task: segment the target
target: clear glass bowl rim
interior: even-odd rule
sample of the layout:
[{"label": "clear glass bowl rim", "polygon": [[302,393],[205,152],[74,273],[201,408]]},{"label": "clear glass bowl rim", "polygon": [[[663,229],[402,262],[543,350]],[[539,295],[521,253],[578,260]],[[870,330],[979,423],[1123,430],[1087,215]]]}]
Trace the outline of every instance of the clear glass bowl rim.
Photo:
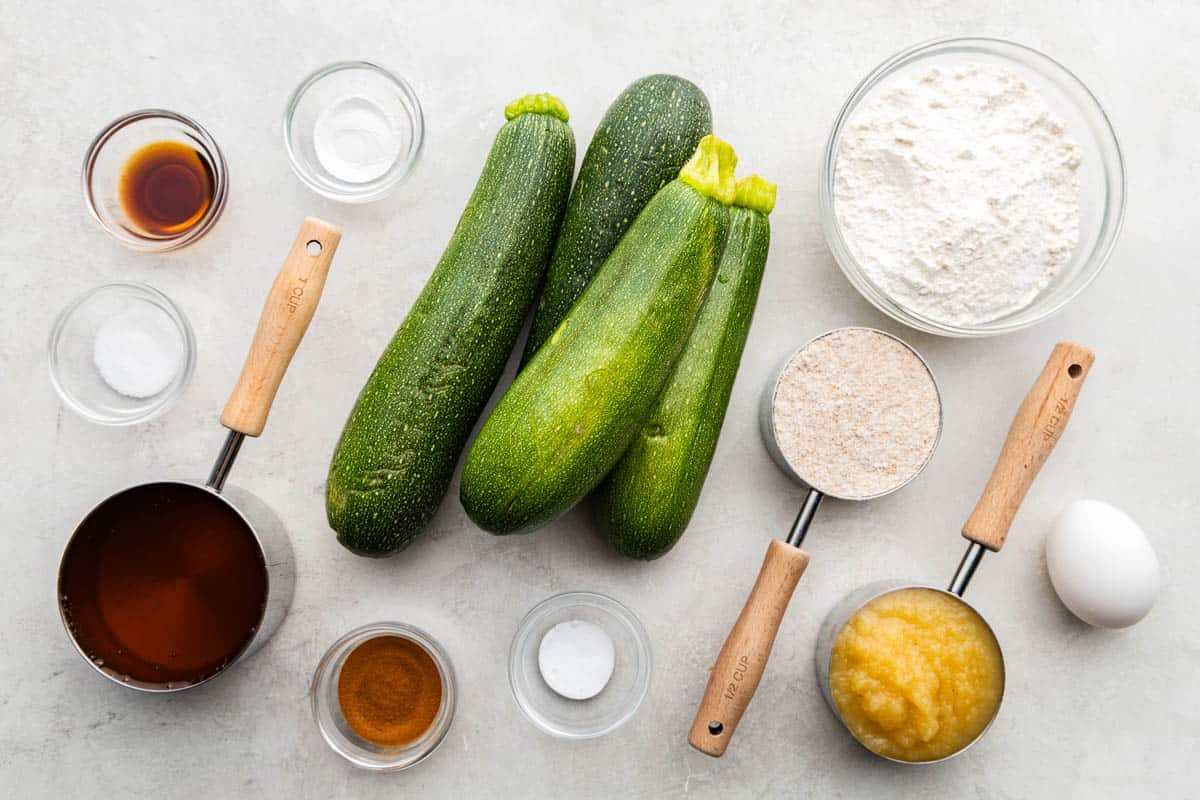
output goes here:
[{"label": "clear glass bowl rim", "polygon": [[[184,114],[160,108],[147,108],[130,112],[115,119],[103,128],[92,141],[85,155],[81,176],[82,190],[89,213],[105,232],[130,249],[145,252],[168,252],[179,249],[201,238],[215,225],[225,208],[228,192],[228,167],[223,153],[213,138],[201,124]],[[205,150],[214,172],[213,200],[203,219],[176,237],[150,238],[139,238],[109,225],[100,214],[92,184],[93,171],[97,160],[104,147],[113,136],[125,127],[148,119],[166,119],[188,128],[195,135]]]},{"label": "clear glass bowl rim", "polygon": [[[822,228],[829,248],[842,272],[863,297],[889,317],[921,332],[957,338],[978,338],[1009,333],[1035,325],[1057,313],[1086,289],[1103,270],[1119,238],[1123,225],[1127,200],[1127,179],[1123,152],[1111,121],[1099,100],[1079,77],[1063,64],[1040,50],[1000,37],[974,36],[955,36],[924,41],[896,53],[871,70],[855,87],[839,110],[827,141],[819,174],[818,200]],[[1052,67],[1080,98],[1089,103],[1101,124],[1102,133],[1111,143],[1116,165],[1116,176],[1105,169],[1105,205],[1100,229],[1092,247],[1099,247],[1083,267],[1076,286],[1052,303],[1040,305],[1041,296],[1006,320],[973,327],[952,325],[924,317],[894,301],[866,277],[844,241],[834,210],[833,185],[837,144],[844,126],[865,96],[899,68],[923,56],[943,50],[971,46],[1003,59],[1012,59],[1005,49],[1012,49]],[[1114,176],[1116,180],[1116,199],[1110,189]]]},{"label": "clear glass bowl rim", "polygon": [[[629,721],[642,705],[648,693],[653,672],[653,660],[649,637],[639,618],[626,606],[610,596],[590,591],[567,591],[550,596],[533,606],[521,620],[510,646],[508,673],[510,690],[516,703],[526,718],[539,729],[555,737],[572,740],[583,740],[601,737],[610,733]],[[581,733],[565,731],[549,725],[532,709],[528,700],[518,688],[516,674],[523,652],[520,646],[527,638],[532,625],[544,615],[563,607],[577,604],[602,608],[629,625],[644,657],[646,678],[640,687],[634,700],[621,716],[603,728]]]},{"label": "clear glass bowl rim", "polygon": [[[410,175],[418,162],[424,146],[424,110],[414,89],[405,78],[376,63],[364,60],[343,60],[326,65],[309,74],[293,91],[288,99],[283,116],[283,142],[290,166],[299,179],[313,191],[326,198],[347,203],[365,203],[384,198]],[[361,69],[373,71],[392,83],[409,102],[415,113],[413,119],[413,143],[406,154],[376,180],[364,183],[362,191],[340,191],[313,177],[302,163],[292,141],[291,123],[300,102],[309,89],[328,76],[348,69]]]},{"label": "clear glass bowl rim", "polygon": [[[457,687],[455,673],[448,654],[437,640],[424,630],[416,626],[396,621],[385,621],[362,625],[341,636],[325,651],[314,672],[309,691],[311,711],[318,730],[330,749],[357,767],[376,772],[398,772],[409,768],[423,761],[436,751],[447,735],[454,720],[457,703]],[[443,684],[443,706],[429,731],[420,739],[398,752],[396,761],[392,763],[376,763],[362,759],[342,745],[343,737],[339,731],[330,731],[322,721],[320,713],[325,704],[320,695],[324,680],[333,680],[330,670],[335,662],[350,648],[375,637],[388,635],[401,637],[415,642],[426,650],[437,665]]]},{"label": "clear glass bowl rim", "polygon": [[[175,403],[189,385],[197,361],[197,348],[194,333],[189,321],[177,304],[164,293],[145,283],[128,281],[101,284],[78,295],[60,311],[53,324],[47,342],[47,362],[50,381],[60,399],[77,414],[90,421],[107,426],[120,427],[142,423],[163,413]],[[57,373],[57,346],[67,323],[73,314],[86,302],[100,293],[114,290],[130,290],[149,295],[163,307],[182,333],[185,345],[184,366],[173,390],[167,391],[141,415],[124,419],[113,419],[95,414],[91,409],[75,399],[62,383]]]}]

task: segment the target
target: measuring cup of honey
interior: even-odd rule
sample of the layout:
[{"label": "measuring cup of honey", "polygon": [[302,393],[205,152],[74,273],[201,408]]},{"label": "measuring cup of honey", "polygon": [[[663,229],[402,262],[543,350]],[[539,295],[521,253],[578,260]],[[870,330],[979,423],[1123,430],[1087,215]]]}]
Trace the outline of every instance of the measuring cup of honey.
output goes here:
[{"label": "measuring cup of honey", "polygon": [[71,643],[97,672],[120,685],[148,692],[177,692],[207,683],[266,643],[284,617],[291,602],[295,565],[283,524],[265,504],[246,491],[225,484],[245,437],[259,437],[284,374],[316,309],[341,232],[336,226],[310,217],[303,222],[269,292],[241,374],[220,417],[227,435],[206,481],[164,480],[132,486],[105,499],[80,522],[63,550],[58,579],[58,608]]},{"label": "measuring cup of honey", "polygon": [[983,737],[999,710],[1005,687],[1005,665],[999,641],[983,615],[962,596],[985,552],[999,552],[1025,495],[1064,430],[1095,356],[1081,345],[1059,342],[1018,410],[987,485],[961,532],[970,544],[946,590],[894,579],[870,583],[847,595],[828,614],[817,637],[816,674],[829,708],[857,741],[874,754],[901,764],[931,764],[959,755]]},{"label": "measuring cup of honey", "polygon": [[160,252],[178,249],[198,240],[214,226],[225,205],[228,188],[227,168],[223,155],[210,134],[200,124],[183,114],[159,109],[147,109],[126,114],[107,125],[93,141],[86,154],[82,174],[83,191],[88,210],[105,231],[126,246],[139,251]]}]

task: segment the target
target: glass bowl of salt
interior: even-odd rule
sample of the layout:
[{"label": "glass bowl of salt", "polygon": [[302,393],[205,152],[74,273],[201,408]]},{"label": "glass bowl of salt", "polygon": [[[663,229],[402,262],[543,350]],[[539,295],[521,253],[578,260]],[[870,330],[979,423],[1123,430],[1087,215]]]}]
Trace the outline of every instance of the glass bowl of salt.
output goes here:
[{"label": "glass bowl of salt", "polygon": [[384,198],[409,175],[417,161],[423,144],[424,126],[422,107],[412,87],[402,78],[377,65],[363,61],[346,61],[328,65],[306,78],[292,94],[286,108],[283,125],[285,149],[294,172],[312,190],[329,199],[347,203],[365,203]]},{"label": "glass bowl of salt", "polygon": [[164,294],[147,285],[138,283],[115,283],[98,286],[73,300],[59,315],[51,331],[48,346],[48,361],[50,380],[63,403],[84,418],[103,425],[130,425],[145,421],[168,410],[182,394],[192,377],[196,359],[196,345],[191,326],[179,308]]}]

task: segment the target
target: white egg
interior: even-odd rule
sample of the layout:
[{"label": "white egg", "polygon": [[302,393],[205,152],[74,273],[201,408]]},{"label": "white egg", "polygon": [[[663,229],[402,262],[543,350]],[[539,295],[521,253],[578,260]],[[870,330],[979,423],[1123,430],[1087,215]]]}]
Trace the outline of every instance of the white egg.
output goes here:
[{"label": "white egg", "polygon": [[1046,541],[1046,557],[1050,578],[1056,592],[1068,609],[1083,621],[1095,626],[1110,628],[1123,628],[1138,622],[1150,611],[1160,587],[1161,579],[1158,559],[1143,530],[1133,519],[1119,509],[1101,501],[1086,499],[1070,503],[1056,519]]}]

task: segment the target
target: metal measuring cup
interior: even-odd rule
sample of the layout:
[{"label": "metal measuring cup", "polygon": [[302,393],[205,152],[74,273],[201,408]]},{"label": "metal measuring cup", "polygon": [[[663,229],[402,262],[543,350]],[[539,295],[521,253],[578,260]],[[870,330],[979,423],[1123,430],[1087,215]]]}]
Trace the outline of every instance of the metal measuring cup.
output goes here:
[{"label": "metal measuring cup", "polygon": [[[897,337],[879,330],[863,327],[845,327],[832,330],[813,338],[791,353],[766,387],[760,408],[761,431],[768,451],[781,469],[794,480],[809,487],[797,516],[784,540],[772,540],[753,588],[712,669],[704,695],[688,736],[689,744],[714,758],[723,754],[761,679],[781,622],[795,588],[809,561],[809,554],[799,549],[824,497],[855,501],[869,500],[891,494],[909,483],[925,468],[937,447],[942,427],[942,405],[936,382],[928,365],[915,350]],[[776,397],[787,369],[805,350],[823,338],[848,331],[863,331],[892,340],[910,352],[924,367],[937,399],[938,413],[937,432],[924,461],[910,474],[891,488],[873,495],[860,497],[846,496],[814,484],[788,461],[779,444],[775,417]]]},{"label": "metal measuring cup", "polygon": [[[204,684],[261,647],[274,633],[290,607],[295,577],[292,551],[282,522],[263,502],[248,492],[224,484],[245,436],[260,436],[280,383],[316,309],[341,233],[340,228],[314,218],[305,219],[269,292],[247,357],[236,385],[219,419],[229,432],[206,482],[158,481],[124,489],[101,502],[78,525],[64,549],[58,576],[58,605],[63,624],[75,648],[92,668],[117,684],[142,691],[160,693],[183,691]],[[160,682],[137,679],[95,659],[76,635],[72,597],[65,579],[74,564],[75,546],[87,537],[102,537],[108,534],[101,521],[116,504],[140,502],[159,491],[176,493],[190,504],[206,505],[240,530],[256,550],[266,577],[261,615],[251,628],[252,636],[217,669],[194,680]],[[153,524],[164,527],[189,523],[156,505],[145,512],[158,517]]]},{"label": "metal measuring cup", "polygon": [[[986,551],[998,552],[1003,545],[1012,522],[1029,488],[1058,441],[1069,419],[1079,392],[1094,360],[1094,354],[1084,346],[1061,341],[1057,345],[1018,409],[988,483],[962,530],[962,534],[970,543],[947,589],[918,584],[898,579],[882,580],[863,586],[847,595],[829,612],[820,629],[816,651],[816,673],[823,696],[832,712],[851,734],[834,701],[830,681],[833,646],[846,623],[872,600],[900,590],[916,588],[933,590],[949,596],[982,622],[995,641],[1001,660],[1001,702],[1004,688],[1004,662],[998,639],[983,615],[962,596]],[[956,751],[940,759],[924,761],[907,761],[867,750],[880,757],[900,764],[929,764],[947,760],[970,748],[985,735],[999,711],[999,700],[988,721],[974,738]]]}]

